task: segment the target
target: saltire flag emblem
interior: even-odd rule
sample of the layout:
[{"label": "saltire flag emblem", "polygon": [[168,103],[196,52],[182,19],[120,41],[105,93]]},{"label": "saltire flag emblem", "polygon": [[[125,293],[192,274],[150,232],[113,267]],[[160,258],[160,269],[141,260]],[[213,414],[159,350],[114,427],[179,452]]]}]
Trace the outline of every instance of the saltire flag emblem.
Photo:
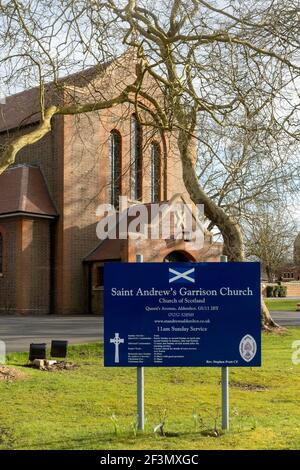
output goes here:
[{"label": "saltire flag emblem", "polygon": [[176,269],[172,268],[169,268],[169,283],[178,282],[184,282],[182,281],[194,283],[195,281],[195,268],[190,268],[188,269],[184,267],[176,267]]}]

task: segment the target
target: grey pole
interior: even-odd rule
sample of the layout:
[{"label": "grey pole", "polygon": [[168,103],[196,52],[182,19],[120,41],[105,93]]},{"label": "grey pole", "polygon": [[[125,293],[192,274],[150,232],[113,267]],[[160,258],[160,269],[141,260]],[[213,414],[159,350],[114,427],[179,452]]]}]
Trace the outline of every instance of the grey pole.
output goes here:
[{"label": "grey pole", "polygon": [[144,376],[144,368],[142,367],[137,367],[137,406],[138,420],[137,424],[138,429],[143,431],[144,429]]},{"label": "grey pole", "polygon": [[229,368],[227,367],[222,367],[221,369],[222,391],[222,429],[224,430],[228,430],[229,428]]},{"label": "grey pole", "polygon": [[[137,416],[138,420],[137,425],[138,429],[143,431],[144,429],[144,421],[145,423],[144,416],[144,367],[137,367]],[[136,257],[136,262],[143,262],[143,255],[141,254],[137,254]]]},{"label": "grey pole", "polygon": [[[229,428],[229,368],[227,367],[222,367],[221,370],[222,395],[222,429],[224,430],[228,430]],[[221,255],[220,260],[222,262],[227,262],[228,260],[227,256],[223,255]]]}]

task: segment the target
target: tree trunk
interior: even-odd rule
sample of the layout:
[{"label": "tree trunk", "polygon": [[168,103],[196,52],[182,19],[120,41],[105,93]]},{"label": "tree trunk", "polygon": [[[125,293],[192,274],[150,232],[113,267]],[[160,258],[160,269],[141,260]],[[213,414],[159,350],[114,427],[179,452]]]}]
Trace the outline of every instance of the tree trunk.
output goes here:
[{"label": "tree trunk", "polygon": [[[192,200],[196,204],[203,204],[206,216],[218,227],[223,237],[224,243],[224,248],[223,253],[228,256],[228,261],[244,261],[244,257],[243,240],[241,230],[238,223],[225,213],[222,208],[216,205],[214,201],[210,199],[200,185],[197,176],[195,169],[195,165],[191,157],[192,153],[190,150],[190,138],[185,131],[179,131],[178,144],[182,162],[183,178],[185,186]],[[262,328],[268,330],[280,327],[274,322],[266,305],[261,295],[261,320]]]},{"label": "tree trunk", "polygon": [[273,281],[272,276],[272,272],[269,266],[266,266],[266,272],[269,284],[270,283]]},{"label": "tree trunk", "polygon": [[276,329],[281,327],[273,320],[269,311],[265,303],[263,296],[261,296],[261,321],[262,329],[269,331],[276,328]]}]

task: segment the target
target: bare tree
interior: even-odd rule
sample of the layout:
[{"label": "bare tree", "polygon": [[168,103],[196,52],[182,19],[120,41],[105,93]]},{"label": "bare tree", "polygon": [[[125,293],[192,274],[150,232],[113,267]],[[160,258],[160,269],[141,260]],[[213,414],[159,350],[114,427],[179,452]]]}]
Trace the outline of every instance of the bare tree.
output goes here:
[{"label": "bare tree", "polygon": [[296,229],[296,225],[289,215],[283,206],[274,211],[268,207],[260,208],[253,216],[251,221],[245,228],[245,240],[246,254],[247,258],[261,261],[262,269],[266,272],[269,282],[273,282],[275,274],[281,264],[290,260],[292,256],[292,252]]},{"label": "bare tree", "polygon": [[[210,125],[209,127],[203,126],[199,132],[199,142],[196,168],[198,177],[207,195],[217,203],[225,212],[238,220],[242,225],[257,217],[255,208],[269,205],[274,210],[278,207],[288,207],[299,198],[300,184],[298,147],[290,137],[282,136],[279,142],[274,141],[267,136],[262,139],[258,132],[252,135],[243,130],[231,127],[226,129]],[[211,228],[215,225],[211,222]]]},{"label": "bare tree", "polygon": [[[278,151],[283,142],[288,142],[288,150],[299,141],[298,116],[300,102],[297,87],[300,72],[298,22],[300,9],[297,0],[252,0],[248,2],[229,0],[225,6],[217,1],[194,0],[114,1],[99,2],[95,0],[63,1],[14,0],[0,3],[0,38],[5,45],[1,61],[4,72],[2,79],[9,87],[15,87],[20,77],[27,86],[36,80],[40,88],[40,126],[8,143],[1,160],[1,171],[13,162],[18,151],[41,138],[50,130],[53,115],[84,113],[109,107],[125,102],[133,104],[145,125],[156,126],[162,133],[171,132],[176,136],[182,163],[184,184],[195,204],[204,204],[206,214],[212,225],[218,227],[223,236],[225,252],[232,261],[244,260],[244,245],[239,220],[243,204],[228,211],[228,202],[239,191],[241,200],[255,197],[255,185],[249,190],[247,168],[258,169],[277,167],[276,179],[272,173],[267,184],[273,191],[285,180],[279,171],[282,152]],[[70,70],[101,63],[104,58],[113,58],[116,51],[127,47],[133,49],[137,56],[138,68],[136,78],[122,87],[110,98],[94,89],[78,102],[59,103],[55,93],[45,100],[45,82],[52,81],[56,90],[61,88],[60,76]],[[196,164],[196,141],[200,142],[202,154],[210,150],[211,165],[218,170],[227,165],[224,150],[217,152],[213,140],[217,130],[222,136],[223,147],[228,154],[228,137],[240,136],[239,161],[235,165],[235,152],[231,152],[231,168],[222,188],[215,187],[216,194],[212,194],[212,186],[207,190],[205,183],[205,168]],[[148,76],[156,82],[164,97],[164,103],[144,86]],[[299,165],[293,163],[293,172],[287,176],[290,184],[299,173]],[[265,308],[263,316],[265,326],[275,325]],[[237,178],[238,173],[243,175],[243,179]]]}]

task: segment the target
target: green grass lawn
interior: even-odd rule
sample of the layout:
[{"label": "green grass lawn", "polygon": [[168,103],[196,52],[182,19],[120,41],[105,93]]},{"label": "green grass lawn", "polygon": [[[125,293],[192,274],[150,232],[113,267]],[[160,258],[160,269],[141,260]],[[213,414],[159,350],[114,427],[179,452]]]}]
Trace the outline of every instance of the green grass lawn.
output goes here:
[{"label": "green grass lawn", "polygon": [[[205,434],[214,428],[215,418],[220,424],[220,369],[196,368],[154,368],[145,370],[145,390],[146,428],[144,433],[136,433],[136,369],[116,369],[103,367],[103,345],[86,345],[71,347],[69,358],[80,366],[72,371],[46,372],[22,367],[28,357],[24,354],[8,355],[9,364],[22,368],[26,375],[24,379],[12,382],[0,382],[0,449],[210,449],[300,449],[300,367],[291,363],[292,342],[300,338],[300,329],[293,328],[280,335],[263,334],[263,368],[239,368],[230,370],[230,431],[218,437],[211,437]],[[164,437],[155,435],[152,428],[160,422],[162,415],[166,418],[165,430],[168,435]]]},{"label": "green grass lawn", "polygon": [[[278,298],[274,299],[272,298],[269,298],[265,299],[266,304],[270,311],[271,310],[286,311],[290,311],[295,312],[297,303],[300,303],[300,300],[291,300],[283,298]],[[299,314],[300,316],[300,311]]]}]

